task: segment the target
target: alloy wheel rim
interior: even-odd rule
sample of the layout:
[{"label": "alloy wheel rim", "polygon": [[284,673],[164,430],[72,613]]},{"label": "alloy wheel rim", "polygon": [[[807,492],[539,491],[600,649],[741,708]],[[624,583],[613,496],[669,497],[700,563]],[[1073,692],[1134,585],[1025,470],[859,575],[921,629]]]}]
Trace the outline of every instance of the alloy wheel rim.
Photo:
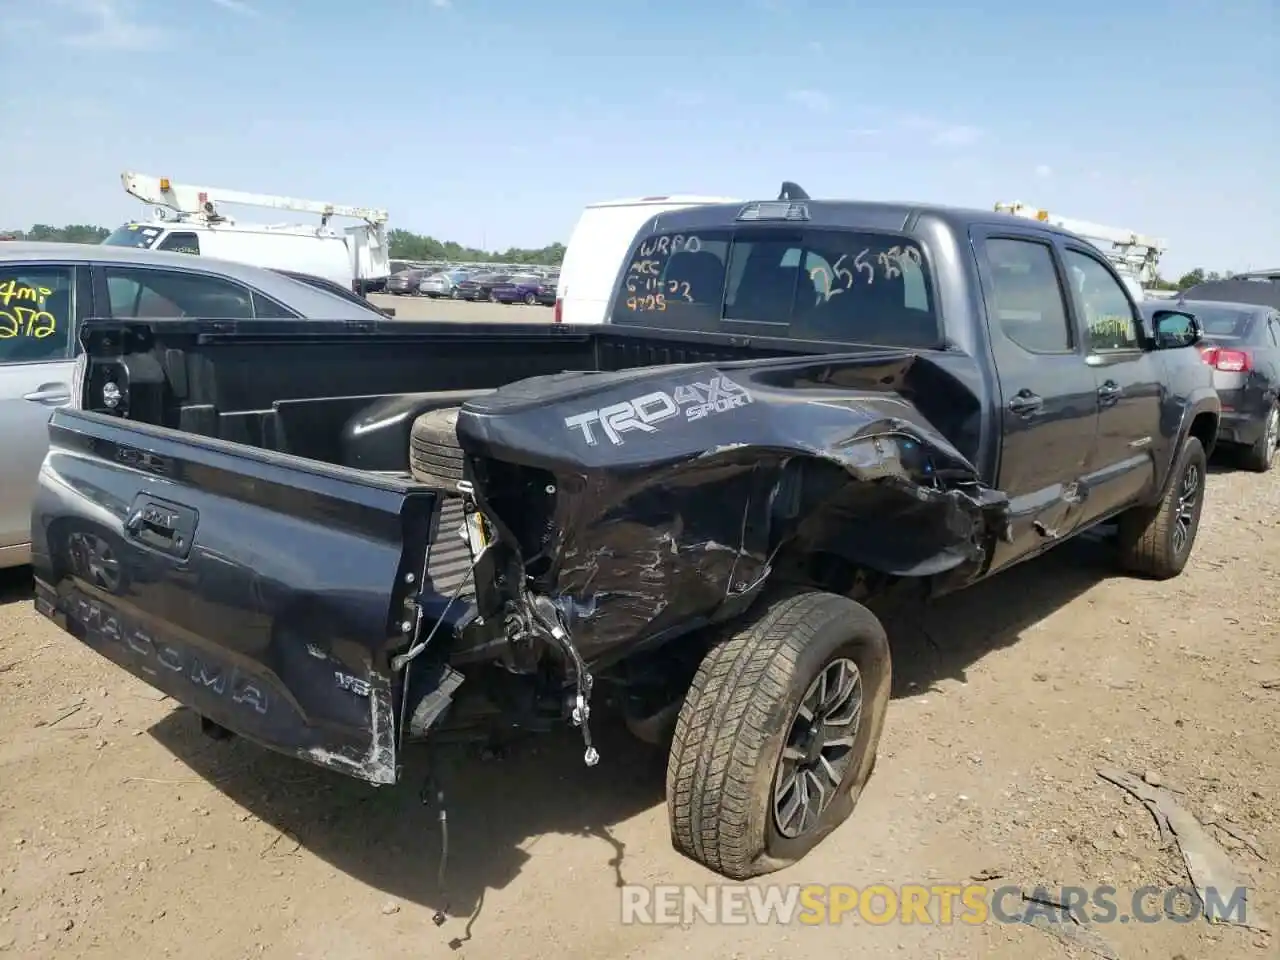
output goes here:
[{"label": "alloy wheel rim", "polygon": [[1175,553],[1181,554],[1190,543],[1196,516],[1196,512],[1200,501],[1201,474],[1197,464],[1191,464],[1186,467],[1180,483],[1173,533],[1173,545]]},{"label": "alloy wheel rim", "polygon": [[852,659],[840,658],[829,663],[807,689],[792,720],[775,775],[773,809],[775,827],[782,836],[792,839],[801,836],[817,825],[849,772],[863,708],[863,687],[861,673]]}]

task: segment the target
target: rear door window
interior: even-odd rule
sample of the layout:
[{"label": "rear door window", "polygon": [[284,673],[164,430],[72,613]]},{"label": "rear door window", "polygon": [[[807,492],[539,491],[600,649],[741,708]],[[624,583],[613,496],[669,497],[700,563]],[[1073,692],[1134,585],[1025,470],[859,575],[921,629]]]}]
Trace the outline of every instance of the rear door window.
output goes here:
[{"label": "rear door window", "polygon": [[640,242],[629,259],[613,312],[613,322],[668,329],[759,333],[763,335],[863,344],[932,347],[941,342],[925,252],[915,241],[901,235],[820,229],[745,229],[650,236]]},{"label": "rear door window", "polygon": [[252,319],[254,315],[252,292],[247,288],[222,278],[194,273],[143,268],[106,266],[105,270],[112,319],[154,319],[180,317],[203,319]]},{"label": "rear door window", "polygon": [[255,291],[252,294],[253,312],[256,319],[298,319],[299,315],[270,298]]},{"label": "rear door window", "polygon": [[983,255],[991,286],[986,295],[989,312],[1005,337],[1028,353],[1071,353],[1074,344],[1066,304],[1050,246],[1040,240],[992,237],[983,242]]},{"label": "rear door window", "polygon": [[67,359],[72,355],[75,308],[74,267],[68,266],[2,263],[0,267],[0,364],[33,363]]}]

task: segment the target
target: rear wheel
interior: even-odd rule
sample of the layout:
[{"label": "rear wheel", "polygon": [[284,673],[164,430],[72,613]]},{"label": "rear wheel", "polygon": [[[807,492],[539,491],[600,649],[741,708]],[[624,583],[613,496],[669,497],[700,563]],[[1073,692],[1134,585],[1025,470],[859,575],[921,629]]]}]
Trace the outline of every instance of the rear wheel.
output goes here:
[{"label": "rear wheel", "polygon": [[1265,420],[1262,434],[1252,446],[1244,449],[1241,458],[1242,465],[1247,469],[1257,472],[1268,472],[1272,467],[1280,437],[1280,407],[1273,406],[1268,413]]},{"label": "rear wheel", "polygon": [[1156,507],[1132,508],[1120,516],[1119,528],[1122,563],[1129,571],[1157,579],[1167,579],[1181,574],[1193,549],[1203,506],[1207,461],[1203,446],[1198,438],[1189,435],[1181,446],[1165,496]]},{"label": "rear wheel", "polygon": [[463,465],[463,454],[456,437],[456,425],[460,408],[452,407],[429,411],[419,416],[412,424],[410,438],[410,471],[415,480],[433,486],[452,490],[464,478]]},{"label": "rear wheel", "polygon": [[739,880],[768,873],[798,861],[850,816],[872,769],[889,699],[891,672],[889,647],[883,627],[870,611],[845,596],[805,591],[773,602],[762,614],[708,652],[695,677],[679,715],[668,761],[667,798],[672,841],[679,851],[724,876]]}]

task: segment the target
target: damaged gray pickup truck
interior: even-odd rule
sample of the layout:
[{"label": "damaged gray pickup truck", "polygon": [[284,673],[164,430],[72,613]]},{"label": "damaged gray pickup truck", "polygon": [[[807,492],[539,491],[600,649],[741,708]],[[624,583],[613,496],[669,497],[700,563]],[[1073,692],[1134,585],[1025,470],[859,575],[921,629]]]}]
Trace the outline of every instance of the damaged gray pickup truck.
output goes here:
[{"label": "damaged gray pickup truck", "polygon": [[890,694],[890,650],[882,625],[860,600],[910,578],[939,596],[990,576],[1105,520],[1117,522],[1117,558],[1139,575],[1170,578],[1184,569],[1196,535],[1220,410],[1193,316],[1169,309],[1144,317],[1103,255],[1072,234],[998,213],[801,198],[696,208],[657,216],[639,231],[604,326],[174,320],[93,322],[85,326],[77,408],[55,411],[32,520],[37,609],[78,639],[197,712],[208,726],[379,785],[399,780],[404,745],[487,715],[524,728],[569,723],[581,728],[587,765],[603,762],[591,742],[592,704],[619,703],[637,734],[670,747],[667,790],[672,837],[678,849],[725,876],[744,879],[796,861],[849,816],[872,769]]}]

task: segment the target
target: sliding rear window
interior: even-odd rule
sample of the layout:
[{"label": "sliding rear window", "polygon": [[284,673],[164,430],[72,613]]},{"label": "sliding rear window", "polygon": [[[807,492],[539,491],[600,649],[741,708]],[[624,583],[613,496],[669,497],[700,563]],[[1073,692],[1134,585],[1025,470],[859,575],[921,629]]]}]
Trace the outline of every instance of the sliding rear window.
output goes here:
[{"label": "sliding rear window", "polygon": [[922,248],[906,236],[845,230],[742,227],[728,230],[657,234],[643,238],[632,251],[610,318],[614,324],[683,331],[723,332],[889,346],[934,347],[941,343],[932,280]]}]

